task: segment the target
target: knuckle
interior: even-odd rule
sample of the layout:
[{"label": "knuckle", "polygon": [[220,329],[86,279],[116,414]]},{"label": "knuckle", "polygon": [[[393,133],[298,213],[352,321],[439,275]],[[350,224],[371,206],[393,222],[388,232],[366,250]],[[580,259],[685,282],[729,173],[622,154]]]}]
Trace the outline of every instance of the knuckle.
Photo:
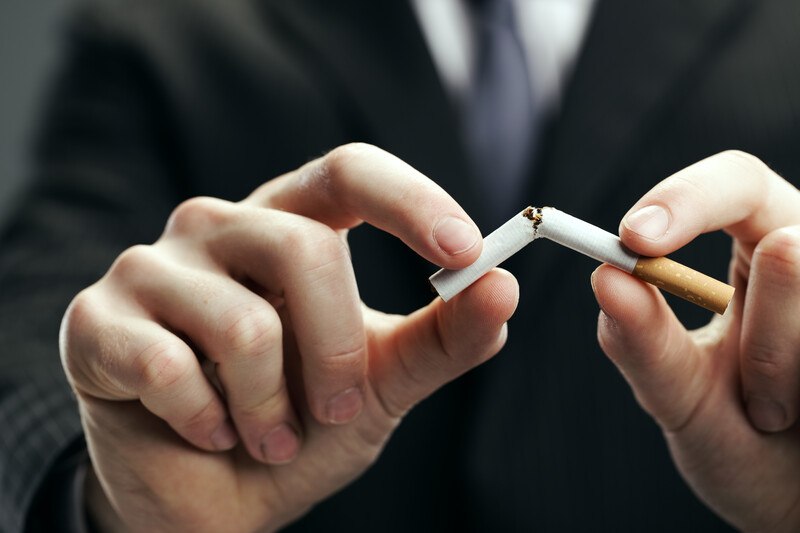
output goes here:
[{"label": "knuckle", "polygon": [[740,150],[732,149],[719,153],[716,157],[721,159],[725,162],[744,171],[747,175],[754,179],[765,182],[768,175],[772,173],[768,166],[759,158],[752,154]]},{"label": "knuckle", "polygon": [[762,269],[766,268],[784,284],[797,285],[800,277],[800,231],[796,228],[786,228],[775,229],[765,236],[756,247],[754,251],[753,264]]},{"label": "knuckle", "polygon": [[730,161],[736,164],[746,165],[752,167],[760,167],[762,168],[766,166],[757,156],[741,150],[735,149],[729,149],[718,154],[718,157],[720,157]]},{"label": "knuckle", "polygon": [[187,200],[178,205],[171,214],[166,227],[166,233],[170,234],[183,235],[206,232],[218,226],[226,221],[228,210],[228,202],[219,199],[208,197],[196,197]]},{"label": "knuckle", "polygon": [[766,345],[752,345],[746,354],[745,358],[749,371],[754,375],[771,381],[780,378],[784,373],[785,369],[781,363],[783,354],[774,348]]},{"label": "knuckle", "polygon": [[197,411],[189,415],[186,419],[181,422],[181,428],[186,434],[196,436],[199,441],[208,434],[208,427],[213,427],[217,425],[224,416],[221,408],[216,399],[212,397]]},{"label": "knuckle", "polygon": [[59,345],[62,364],[67,374],[74,380],[80,375],[85,374],[83,357],[89,352],[89,348],[84,347],[85,339],[88,333],[97,329],[99,324],[98,302],[92,287],[85,289],[75,296],[68,307],[62,320],[59,338]]},{"label": "knuckle", "polygon": [[295,223],[289,224],[282,228],[279,237],[279,246],[283,249],[295,254],[304,249],[311,246],[309,242],[315,230],[310,228],[310,223],[296,221]]},{"label": "knuckle", "polygon": [[139,391],[148,392],[162,392],[175,387],[189,376],[192,370],[191,365],[192,358],[186,357],[185,349],[174,342],[168,341],[162,341],[153,344],[134,357],[131,363],[134,381],[134,388]]},{"label": "knuckle", "polygon": [[369,144],[356,142],[339,146],[327,153],[321,162],[320,169],[320,177],[323,178],[328,185],[331,193],[335,193],[341,187],[337,186],[345,183],[349,180],[354,166],[354,162],[375,156],[383,151],[378,148]]},{"label": "knuckle", "polygon": [[339,146],[330,151],[324,158],[325,166],[329,173],[333,177],[340,176],[346,176],[354,160],[374,155],[381,150],[370,144],[358,142],[354,142]]},{"label": "knuckle", "polygon": [[[397,359],[401,373],[409,388],[417,390],[425,390],[429,385],[432,376],[440,375],[442,364],[441,358],[423,349],[418,349],[411,353],[404,350],[399,351]],[[398,409],[392,409],[386,408],[389,402],[384,402],[385,411],[400,416],[412,406],[407,404],[402,404]],[[398,405],[400,402],[390,402],[394,405]]]},{"label": "knuckle", "polygon": [[311,273],[318,273],[322,274],[326,269],[335,269],[339,266],[350,262],[350,257],[349,250],[347,246],[336,234],[320,238],[309,242],[309,246],[301,250],[303,262],[307,271]]},{"label": "knuckle", "polygon": [[278,386],[267,392],[266,395],[255,398],[248,402],[246,401],[236,406],[239,415],[243,416],[246,420],[262,420],[275,418],[287,412],[289,404],[285,386],[285,380],[281,379]]},{"label": "knuckle", "polygon": [[334,230],[322,224],[316,223],[310,223],[306,225],[294,225],[284,233],[281,244],[283,249],[291,250],[293,260],[287,263],[292,268],[296,268],[298,264],[303,271],[318,271],[327,265],[350,261],[350,253],[347,245]]},{"label": "knuckle", "polygon": [[319,361],[323,375],[332,374],[359,374],[363,371],[366,355],[366,348],[362,342],[344,349],[336,350],[326,354],[323,354]]},{"label": "knuckle", "polygon": [[97,310],[98,304],[93,288],[91,287],[81,291],[73,298],[66,311],[63,320],[63,330],[68,338],[78,337],[82,331],[93,326],[97,320],[98,316]]},{"label": "knuckle", "polygon": [[704,178],[703,174],[699,173],[683,174],[685,173],[677,173],[665,186],[662,192],[669,196],[673,196],[675,201],[679,203],[688,203],[691,199],[696,197],[705,198],[709,197],[712,193],[708,188]]},{"label": "knuckle", "polygon": [[127,249],[119,255],[109,270],[109,275],[112,279],[116,279],[128,283],[132,283],[136,284],[144,276],[151,277],[160,264],[159,253],[150,245],[139,244]]},{"label": "knuckle", "polygon": [[266,306],[255,307],[249,306],[245,308],[234,308],[221,318],[221,336],[224,344],[238,354],[260,354],[264,352],[263,347],[280,343],[282,339],[281,326],[280,320],[272,309]]}]

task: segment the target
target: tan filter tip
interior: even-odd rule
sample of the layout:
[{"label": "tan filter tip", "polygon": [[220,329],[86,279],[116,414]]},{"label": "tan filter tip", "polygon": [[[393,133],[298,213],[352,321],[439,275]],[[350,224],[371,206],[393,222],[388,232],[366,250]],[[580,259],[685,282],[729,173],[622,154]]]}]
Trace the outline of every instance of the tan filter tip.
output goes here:
[{"label": "tan filter tip", "polygon": [[723,314],[732,298],[735,289],[731,286],[726,284],[665,257],[650,258],[646,257],[639,257],[632,274],[641,279],[660,288],[665,291],[717,313]]}]

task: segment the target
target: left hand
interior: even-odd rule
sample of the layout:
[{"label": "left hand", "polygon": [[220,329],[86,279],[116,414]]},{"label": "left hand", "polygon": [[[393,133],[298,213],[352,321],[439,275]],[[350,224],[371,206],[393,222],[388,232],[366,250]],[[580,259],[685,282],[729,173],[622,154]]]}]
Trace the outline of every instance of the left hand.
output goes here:
[{"label": "left hand", "polygon": [[800,410],[800,192],[752,156],[738,152],[725,152],[701,161],[664,180],[641,198],[624,218],[619,231],[625,245],[644,256],[663,256],[681,247],[701,233],[723,229],[735,239],[729,277],[737,290],[729,311],[700,330],[687,331],[676,318],[657,289],[609,266],[600,266],[591,280],[601,309],[598,327],[600,345],[631,385],[640,404],[660,424],[679,472],[703,501],[737,528],[747,531],[800,531],[800,430],[796,424]]}]

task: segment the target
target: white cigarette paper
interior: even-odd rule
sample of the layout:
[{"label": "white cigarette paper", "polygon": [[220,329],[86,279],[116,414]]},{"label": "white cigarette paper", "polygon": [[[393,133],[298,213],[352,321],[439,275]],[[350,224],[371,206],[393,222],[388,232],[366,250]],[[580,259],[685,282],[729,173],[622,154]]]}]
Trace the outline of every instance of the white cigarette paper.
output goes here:
[{"label": "white cigarette paper", "polygon": [[617,236],[598,227],[551,207],[542,208],[541,221],[537,229],[537,236],[546,238],[602,262],[608,263],[628,273],[632,273],[640,256],[625,248]]},{"label": "white cigarette paper", "polygon": [[483,251],[476,262],[462,270],[441,270],[430,277],[430,282],[443,300],[447,301],[538,237],[543,237],[598,260],[612,265],[664,290],[712,311],[723,314],[733,296],[734,288],[664,257],[653,258],[641,257],[625,247],[617,236],[572,216],[550,207],[540,208],[528,207],[484,239]]}]

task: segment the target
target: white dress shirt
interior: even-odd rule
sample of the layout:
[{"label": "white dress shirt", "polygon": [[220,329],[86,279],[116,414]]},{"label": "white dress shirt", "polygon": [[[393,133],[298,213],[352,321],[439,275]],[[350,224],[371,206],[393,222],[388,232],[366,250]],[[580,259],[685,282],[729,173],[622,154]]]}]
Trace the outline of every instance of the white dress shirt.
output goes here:
[{"label": "white dress shirt", "polygon": [[[515,5],[517,20],[529,68],[534,106],[541,110],[552,111],[558,107],[561,92],[575,60],[585,33],[595,0],[511,0]],[[412,0],[412,4],[435,64],[445,86],[454,98],[460,100],[469,89],[474,64],[475,50],[474,32],[465,0]]]}]

